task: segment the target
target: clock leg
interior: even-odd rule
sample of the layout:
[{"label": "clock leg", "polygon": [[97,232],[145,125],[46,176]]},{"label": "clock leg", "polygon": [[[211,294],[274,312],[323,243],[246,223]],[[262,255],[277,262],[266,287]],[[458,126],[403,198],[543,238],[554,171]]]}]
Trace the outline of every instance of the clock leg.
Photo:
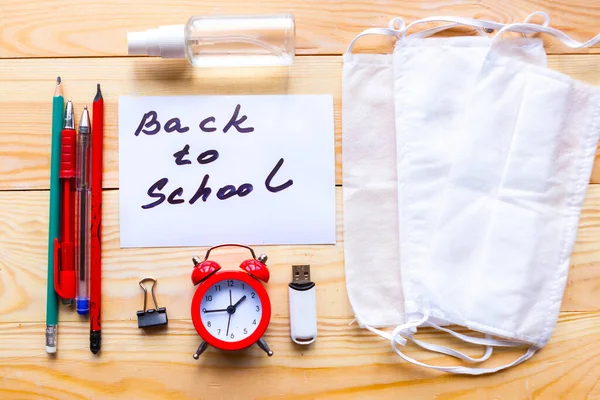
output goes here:
[{"label": "clock leg", "polygon": [[256,343],[261,349],[267,353],[270,358],[274,353],[270,349],[266,342],[262,339],[259,339]]},{"label": "clock leg", "polygon": [[193,354],[193,358],[197,360],[202,353],[208,348],[208,343],[205,341],[203,341],[200,345],[195,353]]}]

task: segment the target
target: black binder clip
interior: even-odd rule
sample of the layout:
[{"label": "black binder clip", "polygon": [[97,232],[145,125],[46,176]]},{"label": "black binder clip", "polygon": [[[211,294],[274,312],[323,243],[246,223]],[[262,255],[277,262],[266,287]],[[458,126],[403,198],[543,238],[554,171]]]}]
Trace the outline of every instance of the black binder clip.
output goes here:
[{"label": "black binder clip", "polygon": [[[138,328],[144,328],[167,325],[168,321],[166,310],[166,307],[159,308],[156,299],[154,289],[157,282],[155,278],[150,277],[142,279],[138,284],[144,292],[144,309],[137,312],[138,324]],[[155,308],[156,309],[147,309],[147,290],[142,284],[147,281],[152,281],[151,292]]]}]

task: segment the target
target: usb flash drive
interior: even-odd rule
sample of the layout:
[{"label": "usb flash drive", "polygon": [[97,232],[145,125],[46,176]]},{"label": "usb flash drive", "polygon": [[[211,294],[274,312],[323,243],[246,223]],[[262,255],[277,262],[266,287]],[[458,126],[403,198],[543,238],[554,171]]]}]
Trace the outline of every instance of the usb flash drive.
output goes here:
[{"label": "usb flash drive", "polygon": [[307,345],[315,341],[317,336],[316,290],[315,283],[310,280],[310,265],[294,265],[292,268],[293,276],[292,281],[289,285],[290,330],[290,334],[293,341],[298,344]]}]

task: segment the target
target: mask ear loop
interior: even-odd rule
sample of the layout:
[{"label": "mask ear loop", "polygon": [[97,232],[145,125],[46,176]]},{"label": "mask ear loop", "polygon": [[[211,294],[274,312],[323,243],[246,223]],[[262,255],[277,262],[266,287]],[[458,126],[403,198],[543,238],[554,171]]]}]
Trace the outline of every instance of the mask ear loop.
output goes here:
[{"label": "mask ear loop", "polygon": [[356,36],[354,38],[350,43],[346,51],[346,54],[351,54],[354,46],[357,40],[363,36],[372,35],[379,35],[397,37],[398,35],[398,31],[388,28],[369,28],[360,33]]},{"label": "mask ear loop", "polygon": [[[419,24],[433,22],[448,22],[451,24],[425,30],[427,36],[458,26],[468,26],[476,29],[480,35],[487,36],[487,34],[497,31],[507,26],[507,24],[500,23],[492,21],[458,17],[446,16],[441,16],[439,17],[429,17],[414,21],[407,26],[404,25],[404,21],[402,21],[404,30],[403,31],[404,35],[402,37],[404,38],[407,32],[413,27]],[[536,11],[527,16],[524,22],[527,23],[534,17],[541,16],[543,19],[541,26],[547,27],[550,22],[550,16],[546,13],[542,11]],[[396,19],[392,19],[389,24],[391,29]],[[409,35],[410,36],[417,35],[425,38],[425,35],[421,36],[421,32]]]},{"label": "mask ear loop", "polygon": [[[426,312],[420,320],[413,321],[397,326],[392,333],[390,340],[404,346],[407,340],[410,340],[422,348],[431,351],[454,357],[470,363],[479,363],[488,360],[493,352],[493,347],[487,343],[475,343],[478,344],[485,345],[486,347],[485,353],[479,358],[474,358],[464,353],[445,346],[424,342],[414,338],[414,333],[413,329],[422,326],[428,326],[438,328],[436,325],[428,321],[430,315]],[[449,333],[456,337],[460,338],[457,333],[448,329],[439,329],[445,332]],[[407,339],[400,335],[404,333]],[[492,340],[489,336],[485,337]],[[464,341],[470,342],[468,339]]]},{"label": "mask ear loop", "polygon": [[478,358],[474,358],[467,355],[461,352],[445,346],[425,342],[415,339],[412,335],[408,338],[415,344],[422,348],[430,351],[439,353],[454,357],[470,363],[480,363],[490,358],[493,352],[493,346],[486,346],[485,352],[482,356]]},{"label": "mask ear loop", "polygon": [[405,32],[407,32],[416,25],[433,22],[447,22],[449,24],[434,28],[431,28],[408,36],[414,37],[412,35],[419,35],[423,32],[427,32],[429,35],[440,32],[444,30],[459,26],[466,26],[474,28],[481,34],[485,35],[486,32],[490,33],[493,31],[498,30],[506,26],[506,24],[485,20],[448,16],[438,16],[434,17],[429,17],[414,21],[405,27]]},{"label": "mask ear loop", "polygon": [[523,22],[525,23],[529,23],[531,19],[537,16],[539,16],[543,18],[543,22],[539,25],[546,27],[548,27],[550,22],[550,16],[545,12],[541,11],[537,11],[528,15]]},{"label": "mask ear loop", "polygon": [[448,22],[447,25],[431,28],[409,35],[410,37],[419,38],[424,38],[451,28],[459,26],[468,26],[477,29],[478,33],[485,36],[485,32],[497,31],[507,25],[491,21],[471,19],[468,18],[445,16],[439,17],[430,17],[414,21],[407,26],[405,22],[402,18],[398,17],[393,18],[388,24],[388,28],[371,28],[367,29],[355,36],[348,46],[346,53],[351,53],[356,42],[361,37],[369,35],[376,35],[391,36],[400,39],[405,39],[407,36],[407,31],[411,28],[419,24],[430,22]]},{"label": "mask ear loop", "polygon": [[[410,37],[424,38],[451,28],[459,26],[468,26],[476,29],[480,35],[483,35],[504,29],[509,25],[492,21],[448,16],[441,16],[439,17],[430,17],[414,21],[407,26],[405,22],[402,18],[398,17],[393,18],[388,24],[388,28],[370,28],[365,30],[356,36],[350,43],[347,49],[346,53],[351,53],[356,41],[361,37],[368,35],[382,35],[405,39],[409,30],[413,27],[420,24],[431,22],[448,22],[448,24],[433,28],[428,29],[408,35]],[[533,26],[541,26],[545,28],[549,25],[550,19],[549,15],[542,11],[537,11],[527,16],[524,23]],[[544,22],[540,25],[536,24],[528,24],[530,20],[537,16],[541,16]],[[528,33],[536,33],[533,31],[522,32],[524,36]]]},{"label": "mask ear loop", "polygon": [[[545,12],[541,11],[537,11],[528,15],[523,22],[525,23],[529,23],[532,18],[539,16],[541,16],[543,19],[541,26],[548,27],[550,22],[550,16]],[[527,37],[527,34],[523,33],[523,37]]]},{"label": "mask ear loop", "polygon": [[403,18],[399,17],[393,17],[388,24],[388,28],[397,32],[401,32],[405,31],[406,25],[406,24]]},{"label": "mask ear loop", "polygon": [[585,42],[580,42],[572,38],[560,30],[547,26],[528,23],[516,23],[507,25],[498,31],[494,37],[492,42],[492,46],[503,33],[508,31],[526,34],[539,33],[545,33],[555,37],[565,45],[570,48],[575,49],[580,49],[590,47],[600,43],[600,34],[597,35]]},{"label": "mask ear loop", "polygon": [[[393,349],[402,359],[415,365],[424,367],[444,372],[469,375],[479,375],[493,373],[519,364],[527,360],[533,356],[538,349],[536,346],[530,346],[525,353],[510,363],[496,367],[488,368],[478,368],[459,366],[439,366],[427,364],[416,360],[406,355],[398,348],[398,344],[403,345],[400,334],[407,333],[408,338],[425,349],[455,357],[468,362],[479,363],[487,360],[492,354],[492,343],[504,344],[507,347],[513,347],[515,343],[521,347],[524,343],[519,342],[503,341],[492,339],[487,334],[485,339],[476,338],[483,342],[489,341],[485,354],[481,357],[476,359],[468,356],[462,353],[446,347],[417,341],[412,336],[412,329],[421,326],[429,326],[439,328],[434,324],[428,321],[429,315],[426,311],[422,318],[399,326],[394,329],[391,339],[391,345]],[[440,329],[449,332],[460,339],[462,335],[471,339],[476,339],[452,331],[448,329]]]},{"label": "mask ear loop", "polygon": [[471,344],[484,346],[505,347],[515,347],[522,346],[523,342],[515,340],[506,340],[494,339],[488,334],[485,338],[475,337],[463,334],[444,327],[439,326],[428,321],[425,326],[429,326],[437,330],[442,331],[451,335],[458,339]]},{"label": "mask ear loop", "polygon": [[[418,32],[408,35],[408,37],[417,37],[419,38],[428,37],[443,31],[453,28],[463,26],[462,24],[456,23],[452,23],[450,24],[442,25],[438,27],[431,28]],[[474,28],[479,36],[486,36],[487,38],[487,33],[493,32],[493,29],[485,28],[474,27]]]},{"label": "mask ear loop", "polygon": [[476,368],[460,366],[439,366],[422,363],[406,355],[397,347],[397,340],[392,340],[391,343],[393,350],[404,360],[415,365],[440,371],[458,374],[471,375],[480,375],[493,373],[505,369],[515,366],[527,360],[533,356],[538,349],[539,348],[533,346],[529,347],[525,353],[511,363],[490,368]]}]

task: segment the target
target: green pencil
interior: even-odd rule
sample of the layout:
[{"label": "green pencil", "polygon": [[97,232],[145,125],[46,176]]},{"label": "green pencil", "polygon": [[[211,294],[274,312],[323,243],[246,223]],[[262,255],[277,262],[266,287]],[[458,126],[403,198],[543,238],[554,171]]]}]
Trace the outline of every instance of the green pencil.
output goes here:
[{"label": "green pencil", "polygon": [[50,181],[49,231],[48,242],[48,269],[47,292],[46,323],[46,352],[50,354],[56,353],[57,345],[58,307],[58,299],[54,287],[54,243],[59,234],[60,216],[60,186],[59,175],[60,165],[61,135],[63,122],[64,98],[62,94],[61,79],[59,76],[53,98],[52,125],[51,162]]}]

